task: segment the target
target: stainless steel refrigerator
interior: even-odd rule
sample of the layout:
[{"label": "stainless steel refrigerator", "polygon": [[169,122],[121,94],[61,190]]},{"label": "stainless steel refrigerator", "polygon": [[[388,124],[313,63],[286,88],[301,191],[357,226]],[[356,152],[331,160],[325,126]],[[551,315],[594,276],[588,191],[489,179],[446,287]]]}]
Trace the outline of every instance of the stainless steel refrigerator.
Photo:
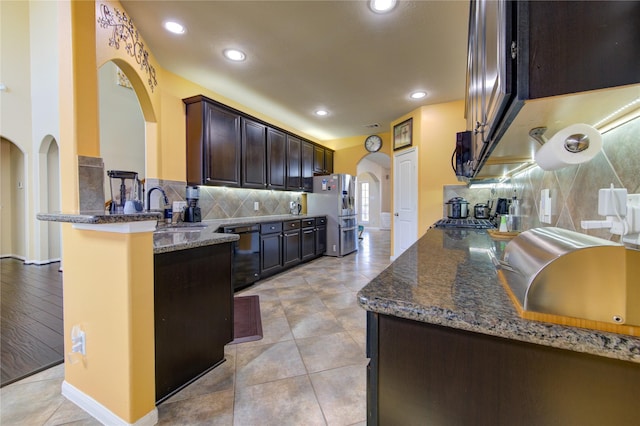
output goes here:
[{"label": "stainless steel refrigerator", "polygon": [[327,215],[327,247],[324,254],[331,256],[343,256],[357,250],[358,230],[356,208],[356,177],[346,174],[334,174],[323,176],[317,176],[313,178],[313,193],[307,195],[307,214],[312,215]]}]

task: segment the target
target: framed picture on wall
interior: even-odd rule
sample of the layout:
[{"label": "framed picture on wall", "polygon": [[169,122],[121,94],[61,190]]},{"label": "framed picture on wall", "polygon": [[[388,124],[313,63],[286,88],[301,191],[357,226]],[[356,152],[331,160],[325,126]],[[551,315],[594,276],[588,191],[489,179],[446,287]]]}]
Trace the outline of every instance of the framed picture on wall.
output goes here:
[{"label": "framed picture on wall", "polygon": [[394,126],[393,137],[393,149],[396,150],[411,146],[412,144],[412,117],[403,122],[398,124]]}]

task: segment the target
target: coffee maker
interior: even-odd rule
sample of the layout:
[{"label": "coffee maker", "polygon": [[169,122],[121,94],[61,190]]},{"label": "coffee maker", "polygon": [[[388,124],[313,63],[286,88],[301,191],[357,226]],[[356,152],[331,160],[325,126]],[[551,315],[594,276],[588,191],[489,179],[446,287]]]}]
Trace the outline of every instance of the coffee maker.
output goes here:
[{"label": "coffee maker", "polygon": [[201,222],[201,209],[197,206],[199,198],[199,188],[196,186],[186,186],[186,197],[187,205],[184,212],[184,222]]}]

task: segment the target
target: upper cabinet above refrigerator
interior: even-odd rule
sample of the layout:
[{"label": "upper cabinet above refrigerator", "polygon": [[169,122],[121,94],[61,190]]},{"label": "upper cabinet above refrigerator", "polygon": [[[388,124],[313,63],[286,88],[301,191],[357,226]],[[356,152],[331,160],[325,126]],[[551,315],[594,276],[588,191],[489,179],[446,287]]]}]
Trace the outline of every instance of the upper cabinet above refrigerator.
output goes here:
[{"label": "upper cabinet above refrigerator", "polygon": [[470,11],[466,108],[467,130],[471,130],[474,138],[474,179],[501,177],[509,167],[530,161],[540,145],[527,135],[532,128],[545,126],[551,135],[566,126],[580,122],[593,125],[617,109],[640,96],[640,56],[637,52],[640,40],[637,24],[640,20],[640,2],[616,1],[471,1]]}]

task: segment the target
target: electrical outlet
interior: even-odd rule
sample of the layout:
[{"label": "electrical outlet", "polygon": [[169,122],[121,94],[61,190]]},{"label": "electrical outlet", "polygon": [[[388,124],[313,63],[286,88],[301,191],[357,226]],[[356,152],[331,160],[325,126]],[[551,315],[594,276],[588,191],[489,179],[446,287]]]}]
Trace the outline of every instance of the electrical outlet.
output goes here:
[{"label": "electrical outlet", "polygon": [[76,326],[72,327],[71,334],[71,340],[72,344],[71,353],[79,353],[86,356],[86,336],[84,331],[77,324]]},{"label": "electrical outlet", "polygon": [[174,201],[172,205],[172,211],[175,213],[173,214],[178,213],[183,211],[187,204],[185,201]]},{"label": "electrical outlet", "polygon": [[254,211],[259,211],[259,203],[260,202],[256,201],[254,203]]}]

